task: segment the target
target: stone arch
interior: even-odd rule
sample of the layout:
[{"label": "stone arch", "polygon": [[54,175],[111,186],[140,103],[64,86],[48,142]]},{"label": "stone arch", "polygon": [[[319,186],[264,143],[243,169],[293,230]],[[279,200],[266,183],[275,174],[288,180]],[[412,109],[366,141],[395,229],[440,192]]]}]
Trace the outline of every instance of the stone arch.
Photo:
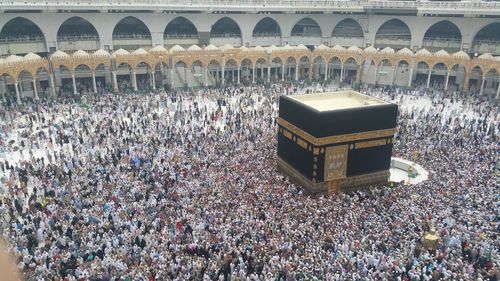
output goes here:
[{"label": "stone arch", "polygon": [[[4,24],[0,32],[0,39],[4,40],[9,41],[21,43],[26,42],[43,42],[43,47],[39,47],[30,49],[30,51],[37,53],[47,53],[47,48],[45,43],[46,39],[44,34],[41,29],[37,24],[30,20],[24,17],[15,17]],[[19,54],[16,50],[8,50],[8,54]]]},{"label": "stone arch", "polygon": [[424,60],[421,60],[416,62],[416,75],[415,82],[418,84],[422,85],[426,85],[427,84],[428,76],[431,70],[430,65],[430,63]]},{"label": "stone arch", "polygon": [[86,64],[82,63],[81,63],[74,68],[74,73],[77,90],[77,92],[91,92],[92,90],[92,80],[93,68]]},{"label": "stone arch", "polygon": [[399,19],[394,18],[387,21],[382,24],[378,29],[375,36],[374,46],[377,48],[381,48],[390,47],[395,49],[410,48],[412,35],[410,29],[406,23]]},{"label": "stone arch", "polygon": [[456,88],[457,89],[461,90],[465,83],[465,79],[468,74],[468,67],[465,65],[461,63],[454,63],[456,64],[452,64],[450,68],[449,66],[450,72],[449,70],[450,76],[448,86],[449,87],[451,86]]},{"label": "stone arch", "polygon": [[343,77],[343,82],[347,83],[352,85],[356,80],[356,78],[358,74],[358,62],[355,58],[351,56],[344,59],[343,64],[343,72],[344,70]]},{"label": "stone arch", "polygon": [[284,61],[285,65],[285,78],[288,80],[295,80],[297,68],[297,60],[295,57],[291,56],[287,57],[286,57]]},{"label": "stone arch", "polygon": [[39,66],[34,72],[34,77],[36,80],[36,84],[38,95],[39,96],[45,97],[49,95],[50,91],[50,83],[49,81],[50,77],[49,75],[50,73],[47,67],[43,66]]},{"label": "stone arch", "polygon": [[255,78],[260,80],[260,82],[263,82],[266,77],[267,79],[267,75],[269,75],[269,73],[267,73],[269,64],[268,60],[262,57],[259,58],[254,61],[255,69]]},{"label": "stone arch", "polygon": [[356,56],[350,56],[343,58],[342,62],[344,63],[348,61],[348,60],[352,60],[356,62],[356,64],[360,64],[361,63],[360,59],[355,57]]},{"label": "stone arch", "polygon": [[224,83],[228,82],[232,82],[235,83],[237,80],[239,68],[239,64],[236,60],[231,58],[226,61],[224,61]]},{"label": "stone arch", "polygon": [[312,61],[313,65],[313,72],[312,74],[314,79],[321,79],[326,80],[327,76],[326,65],[327,65],[327,61],[325,57],[321,55],[318,55],[314,57]]},{"label": "stone arch", "polygon": [[139,67],[143,68],[146,67],[147,69],[147,71],[152,71],[153,69],[152,65],[144,60],[139,60],[136,66],[135,65],[135,69],[138,69]]},{"label": "stone arch", "polygon": [[202,60],[198,59],[196,59],[191,63],[191,67],[192,69],[195,65],[200,67],[203,68],[204,66],[204,62],[203,64]]},{"label": "stone arch", "polygon": [[442,89],[447,88],[446,85],[447,79],[446,79],[448,71],[448,67],[447,67],[446,63],[440,62],[436,62],[431,66],[430,79],[430,85],[434,88],[438,88]]},{"label": "stone arch", "polygon": [[5,72],[5,73],[0,72],[0,83],[3,83],[5,86],[5,92],[2,91],[4,91],[1,87],[0,90],[0,97],[4,97],[9,103],[15,103],[16,101],[16,90],[17,76],[15,77],[10,73]]},{"label": "stone arch", "polygon": [[127,62],[122,62],[116,66],[117,75],[116,76],[118,87],[120,91],[125,91],[133,89],[133,84],[132,86],[133,81],[132,74],[134,68]]},{"label": "stone arch", "polygon": [[264,17],[266,18],[261,19],[255,26],[252,32],[252,37],[280,37],[281,39],[282,35],[281,28],[277,21],[269,17]]},{"label": "stone arch", "polygon": [[178,16],[170,21],[166,26],[164,30],[164,38],[198,38],[198,31],[195,25],[188,19],[182,16]]},{"label": "stone arch", "polygon": [[115,26],[113,30],[113,38],[118,37],[121,35],[134,35],[134,33],[145,37],[151,39],[151,33],[149,29],[145,23],[141,20],[136,17],[132,16],[127,16],[120,20]]},{"label": "stone arch", "polygon": [[485,72],[484,77],[483,94],[489,95],[491,96],[495,96],[499,88],[500,76],[500,72],[495,68],[490,68]]},{"label": "stone arch", "polygon": [[469,89],[464,89],[467,91],[469,90],[475,92],[475,93],[479,93],[481,85],[481,82],[485,73],[483,67],[480,65],[475,65],[471,66],[470,71],[469,79],[468,83]]},{"label": "stone arch", "polygon": [[213,78],[213,81],[208,81],[217,84],[219,84],[222,78],[222,72],[221,74],[222,68],[219,60],[215,59],[210,59],[212,60],[208,61],[206,68],[207,69],[207,73],[212,80]]},{"label": "stone arch", "polygon": [[113,46],[115,50],[120,48],[127,49],[135,49],[146,46],[151,46],[151,33],[147,25],[141,20],[136,17],[132,16],[128,16],[121,19],[115,26],[112,33]]},{"label": "stone arch", "polygon": [[32,21],[23,17],[15,17],[4,24],[0,32],[0,38],[7,38],[11,36],[15,36],[20,38],[25,37],[40,36],[44,41],[45,39],[44,35],[39,26]]},{"label": "stone arch", "polygon": [[328,63],[328,68],[329,70],[328,75],[328,79],[332,79],[338,81],[340,81],[340,76],[342,69],[342,65],[343,63],[341,58],[337,56],[332,56],[334,57],[329,58]]},{"label": "stone arch", "polygon": [[423,38],[422,47],[428,49],[432,51],[436,51],[439,49],[445,49],[451,51],[457,51],[461,48],[462,40],[462,34],[460,30],[456,24],[448,20],[443,20],[435,23],[428,28],[425,33]]},{"label": "stone arch", "polygon": [[299,79],[304,79],[308,78],[312,76],[311,62],[309,56],[302,56],[298,58],[299,72]]},{"label": "stone arch", "polygon": [[96,85],[99,92],[103,87],[104,86],[111,83],[106,80],[106,73],[109,73],[109,65],[105,63],[98,63],[93,70],[95,75],[96,81]]},{"label": "stone arch", "polygon": [[235,59],[230,59],[226,61],[225,62],[224,64],[225,68],[229,68],[226,66],[235,66],[237,68],[239,64],[238,63]]},{"label": "stone arch", "polygon": [[411,63],[412,62],[407,59],[399,59],[395,61],[395,67],[394,78],[393,80],[395,85],[402,86],[409,86],[411,85],[413,73],[410,69],[411,67]]},{"label": "stone arch", "polygon": [[322,37],[322,32],[321,28],[318,23],[313,19],[309,17],[305,17],[307,18],[303,18],[296,23],[295,24],[292,29],[291,32],[290,36],[307,37]]},{"label": "stone arch", "polygon": [[284,75],[285,73],[283,59],[280,57],[276,57],[272,58],[270,63],[271,67],[271,78],[273,81],[284,80],[285,76]]},{"label": "stone arch", "polygon": [[226,16],[217,20],[212,26],[211,28],[210,35],[211,38],[217,38],[234,37],[241,38],[242,36],[241,28],[235,20],[231,18]]},{"label": "stone arch", "polygon": [[500,44],[500,32],[498,32],[500,29],[500,22],[495,22],[487,25],[480,29],[475,35],[473,39],[472,46],[472,52],[479,53],[479,54],[488,52],[492,53],[496,55],[500,54],[500,50],[497,49]]},{"label": "stone arch", "polygon": [[363,29],[359,23],[355,20],[350,18],[346,18],[336,24],[332,32],[331,36],[334,38],[346,38],[344,37],[351,38],[364,38],[364,34]]},{"label": "stone arch", "polygon": [[85,19],[81,17],[77,16],[73,16],[62,23],[59,27],[57,34],[57,40],[70,39],[74,40],[84,36],[84,39],[88,39],[99,40],[99,34],[97,30],[92,23]]},{"label": "stone arch", "polygon": [[253,75],[253,69],[254,65],[251,59],[247,58],[245,58],[241,60],[240,64],[240,68],[241,74],[240,73],[241,78],[248,81],[252,79]]},{"label": "stone arch", "polygon": [[33,74],[30,71],[26,70],[22,70],[18,73],[18,77],[17,81],[19,85],[19,90],[22,92],[20,93],[31,92],[33,91],[33,82],[32,82],[34,78]]}]

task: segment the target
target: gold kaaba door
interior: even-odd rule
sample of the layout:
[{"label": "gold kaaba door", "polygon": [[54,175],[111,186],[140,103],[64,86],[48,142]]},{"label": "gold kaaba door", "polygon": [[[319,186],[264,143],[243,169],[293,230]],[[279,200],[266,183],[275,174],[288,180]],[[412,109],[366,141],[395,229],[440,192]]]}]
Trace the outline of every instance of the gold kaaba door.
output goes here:
[{"label": "gold kaaba door", "polygon": [[328,193],[331,194],[336,193],[340,193],[341,185],[341,181],[340,179],[338,180],[333,180],[328,182]]},{"label": "gold kaaba door", "polygon": [[342,179],[346,178],[347,158],[347,153],[348,145],[341,145],[339,146],[334,146],[328,147],[327,146],[325,156],[324,175],[324,179],[327,183],[329,193],[335,192],[336,193],[340,192]]}]

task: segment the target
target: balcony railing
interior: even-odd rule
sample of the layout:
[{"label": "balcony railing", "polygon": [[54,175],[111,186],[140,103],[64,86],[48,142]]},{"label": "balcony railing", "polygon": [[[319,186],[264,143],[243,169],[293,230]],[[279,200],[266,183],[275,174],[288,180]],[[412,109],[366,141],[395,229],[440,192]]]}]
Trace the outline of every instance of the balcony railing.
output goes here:
[{"label": "balcony railing", "polygon": [[164,39],[197,39],[198,37],[198,35],[196,34],[164,34]]},{"label": "balcony railing", "polygon": [[24,43],[39,42],[43,42],[44,40],[44,38],[40,36],[11,36],[7,37],[1,37],[0,39],[0,43]]},{"label": "balcony railing", "polygon": [[240,38],[241,36],[240,34],[232,33],[212,33],[210,36],[210,38]]},{"label": "balcony railing", "polygon": [[57,40],[60,41],[91,41],[89,40],[95,41],[93,40],[98,41],[99,39],[100,38],[96,35],[92,35],[88,34],[88,35],[83,34],[81,35],[67,35],[57,36]]},{"label": "balcony railing", "polygon": [[222,7],[226,8],[231,7],[242,9],[247,8],[323,8],[329,9],[342,8],[387,9],[409,8],[424,9],[449,9],[451,10],[460,9],[464,10],[477,9],[491,10],[500,8],[500,2],[466,1],[449,2],[443,1],[396,1],[366,0],[350,1],[328,0],[104,0],[64,1],[58,0],[32,1],[22,1],[16,0],[12,1],[0,0],[0,6],[4,9],[9,9],[9,7],[37,7],[41,8],[46,7],[52,7],[57,8],[69,6],[74,7],[97,7],[101,8],[121,6],[131,8],[141,6],[170,7],[185,8]]},{"label": "balcony railing", "polygon": [[151,39],[151,36],[146,34],[114,34],[113,37],[113,39]]}]

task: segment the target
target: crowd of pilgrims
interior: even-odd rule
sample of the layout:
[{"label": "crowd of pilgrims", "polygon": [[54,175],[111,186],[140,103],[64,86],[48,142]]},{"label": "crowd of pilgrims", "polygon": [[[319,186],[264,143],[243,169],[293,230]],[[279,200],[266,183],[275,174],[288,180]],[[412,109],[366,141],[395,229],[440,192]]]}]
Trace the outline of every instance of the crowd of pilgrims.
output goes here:
[{"label": "crowd of pilgrims", "polygon": [[[0,165],[0,232],[25,280],[369,280],[499,280],[499,172],[500,130],[498,105],[469,97],[447,96],[420,90],[384,89],[364,89],[365,93],[402,104],[393,155],[414,160],[430,172],[430,179],[416,185],[374,186],[366,190],[332,195],[309,196],[276,170],[276,160],[278,99],[280,95],[324,91],[320,85],[276,84],[268,86],[229,86],[225,88],[161,92],[144,95],[105,95],[75,103],[68,99],[28,105],[23,112],[15,108],[6,108],[1,113],[3,159]],[[437,251],[427,250],[422,244],[424,234],[433,227],[439,236]],[[420,98],[433,101],[430,107],[408,107]],[[19,161],[7,157],[19,153]]]}]

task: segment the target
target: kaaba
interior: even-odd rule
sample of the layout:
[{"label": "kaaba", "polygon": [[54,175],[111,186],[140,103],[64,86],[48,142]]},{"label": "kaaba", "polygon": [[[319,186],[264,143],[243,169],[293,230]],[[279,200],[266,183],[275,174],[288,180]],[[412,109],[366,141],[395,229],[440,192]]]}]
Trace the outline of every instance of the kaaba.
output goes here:
[{"label": "kaaba", "polygon": [[327,93],[281,96],[279,102],[277,163],[279,170],[286,174],[312,194],[327,192],[331,193],[351,190],[388,182],[392,151],[397,124],[398,106],[394,104],[350,90]]}]

